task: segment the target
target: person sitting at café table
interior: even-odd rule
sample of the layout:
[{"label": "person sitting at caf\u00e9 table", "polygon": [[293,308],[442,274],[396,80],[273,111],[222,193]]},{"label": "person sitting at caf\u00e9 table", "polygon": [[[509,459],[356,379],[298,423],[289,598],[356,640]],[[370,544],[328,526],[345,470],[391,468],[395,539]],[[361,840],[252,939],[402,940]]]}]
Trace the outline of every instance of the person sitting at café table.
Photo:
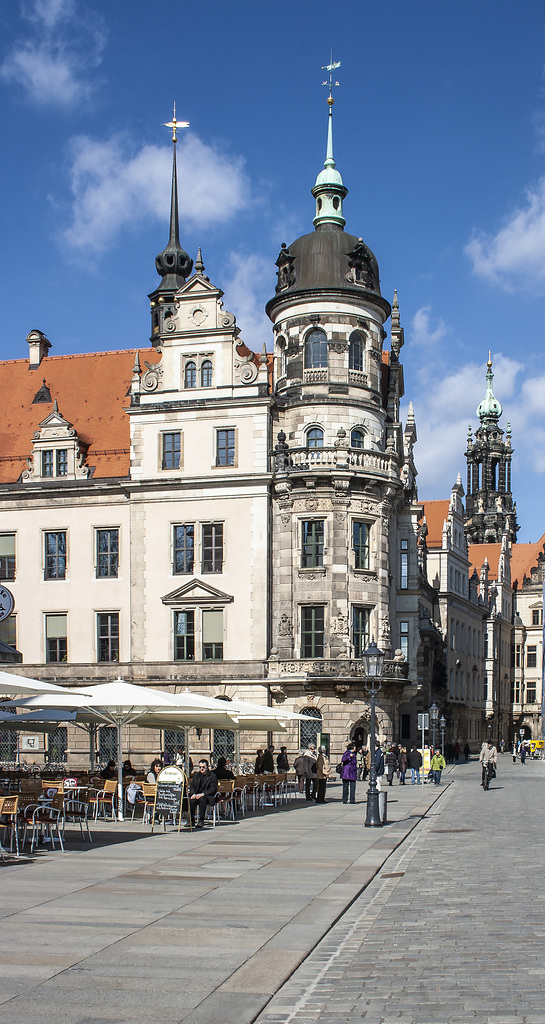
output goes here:
[{"label": "person sitting at caf\u00e9 table", "polygon": [[152,761],[149,772],[147,774],[146,778],[146,782],[153,785],[157,782],[157,777],[162,768],[162,764],[161,759],[157,758]]},{"label": "person sitting at caf\u00e9 table", "polygon": [[189,810],[192,826],[195,825],[195,820],[198,809],[198,817],[195,828],[203,828],[207,805],[214,805],[218,787],[216,774],[210,770],[208,760],[200,758],[197,772],[192,775],[189,788]]},{"label": "person sitting at caf\u00e9 table", "polygon": [[110,759],[106,767],[102,770],[100,774],[102,779],[107,780],[111,780],[117,778],[117,767],[116,762],[112,759]]},{"label": "person sitting at caf\u00e9 table", "polygon": [[124,777],[130,775],[135,776],[136,772],[131,763],[130,759],[124,760],[123,766],[122,773]]},{"label": "person sitting at caf\u00e9 table", "polygon": [[227,768],[226,757],[220,757],[214,770],[214,774],[218,780],[234,780],[235,776],[231,770]]}]

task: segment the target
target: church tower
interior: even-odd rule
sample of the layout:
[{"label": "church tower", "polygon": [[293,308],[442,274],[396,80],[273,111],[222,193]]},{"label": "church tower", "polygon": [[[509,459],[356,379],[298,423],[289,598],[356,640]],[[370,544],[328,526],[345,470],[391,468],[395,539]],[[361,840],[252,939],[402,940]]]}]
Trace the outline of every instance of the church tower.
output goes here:
[{"label": "church tower", "polygon": [[486,394],[476,410],[480,423],[473,439],[471,425],[469,429],[466,455],[467,463],[466,529],[469,544],[500,543],[506,531],[511,542],[515,542],[518,529],[516,510],[511,491],[511,464],[512,452],[510,423],[507,424],[505,436],[498,423],[503,408],[493,393],[493,377],[491,356],[489,352],[486,377]]}]

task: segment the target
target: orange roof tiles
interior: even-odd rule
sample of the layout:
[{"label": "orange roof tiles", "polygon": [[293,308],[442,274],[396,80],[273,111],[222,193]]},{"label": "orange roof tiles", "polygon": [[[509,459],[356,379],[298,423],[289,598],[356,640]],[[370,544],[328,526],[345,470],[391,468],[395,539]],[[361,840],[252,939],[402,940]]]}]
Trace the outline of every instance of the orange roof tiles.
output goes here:
[{"label": "orange roof tiles", "polygon": [[426,540],[428,549],[437,548],[441,548],[442,544],[442,533],[444,521],[448,518],[450,500],[442,499],[440,500],[432,500],[423,502],[424,510],[428,531]]},{"label": "orange roof tiles", "polygon": [[475,568],[478,576],[486,558],[488,560],[489,568],[489,579],[497,580],[498,576],[498,571],[499,559],[501,552],[501,543],[489,543],[485,544],[468,544],[468,552],[470,565],[469,570],[469,576],[471,576]]},{"label": "orange roof tiles", "polygon": [[[75,427],[78,436],[88,447],[86,464],[94,468],[96,478],[127,476],[129,472],[129,418],[125,411],[129,404],[128,393],[136,351],[134,350],[44,357],[39,367],[30,370],[28,360],[0,361],[0,483],[15,483],[26,466],[26,460],[32,453],[32,438],[40,423],[53,411],[53,401],[57,400],[59,413]],[[51,395],[51,402],[32,403],[42,385],[44,378]],[[152,348],[140,350],[140,361],[156,362],[159,356]]]},{"label": "orange roof tiles", "polygon": [[521,587],[525,576],[531,578],[531,569],[538,564],[538,556],[545,548],[545,533],[538,542],[522,544],[516,543],[512,546],[511,568],[512,584]]}]

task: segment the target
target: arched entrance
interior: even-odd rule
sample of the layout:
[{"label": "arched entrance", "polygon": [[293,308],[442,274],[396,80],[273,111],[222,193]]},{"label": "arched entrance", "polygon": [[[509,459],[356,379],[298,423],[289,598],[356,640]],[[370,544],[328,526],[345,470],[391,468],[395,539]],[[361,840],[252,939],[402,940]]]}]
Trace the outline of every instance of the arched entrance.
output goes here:
[{"label": "arched entrance", "polygon": [[350,740],[355,743],[357,748],[360,747],[368,748],[369,744],[370,723],[365,719],[359,719],[352,727],[350,733]]}]

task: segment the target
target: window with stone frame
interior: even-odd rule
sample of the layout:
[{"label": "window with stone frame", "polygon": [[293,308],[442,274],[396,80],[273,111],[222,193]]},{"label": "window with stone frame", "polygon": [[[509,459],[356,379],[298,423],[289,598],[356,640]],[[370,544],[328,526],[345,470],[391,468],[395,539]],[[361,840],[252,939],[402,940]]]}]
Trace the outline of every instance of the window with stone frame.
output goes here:
[{"label": "window with stone frame", "polygon": [[318,329],[314,329],[306,336],[304,344],[304,363],[305,369],[314,368],[326,368],[328,365],[328,354],[327,337],[324,331]]},{"label": "window with stone frame", "polygon": [[57,663],[68,661],[67,639],[67,613],[49,613],[45,615],[45,628],[46,658],[46,663]]},{"label": "window with stone frame", "polygon": [[113,528],[109,529],[96,529],[96,579],[114,578],[118,578],[119,566],[119,528]]},{"label": "window with stone frame", "polygon": [[323,567],[324,561],[324,543],[325,521],[313,519],[301,521],[301,568],[316,568]]},{"label": "window with stone frame", "polygon": [[399,628],[399,647],[406,661],[408,661],[409,655],[409,621],[400,621]]},{"label": "window with stone frame", "polygon": [[299,746],[300,750],[307,750],[310,744],[317,746],[318,735],[322,732],[322,722],[323,720],[321,711],[316,707],[311,706],[301,709],[300,713],[303,717],[299,725]]},{"label": "window with stone frame", "polygon": [[0,535],[0,580],[15,580],[16,576],[16,537],[15,533],[4,533]]},{"label": "window with stone frame", "polygon": [[110,663],[119,661],[119,612],[102,612],[97,614],[97,658],[98,662]]},{"label": "window with stone frame", "polygon": [[201,375],[201,387],[206,388],[212,387],[212,383],[213,367],[211,360],[207,359],[202,362],[200,371]]},{"label": "window with stone frame", "polygon": [[324,445],[324,432],[322,428],[318,427],[311,427],[306,432],[305,438],[306,440],[306,447],[311,450],[314,449],[321,449]]},{"label": "window with stone frame", "polygon": [[162,441],[162,449],[161,466],[163,470],[179,469],[181,464],[181,432],[166,432],[161,435]]},{"label": "window with stone frame", "polygon": [[195,553],[195,527],[193,523],[173,525],[173,574],[192,574],[194,571]]},{"label": "window with stone frame", "polygon": [[0,641],[12,647],[16,650],[17,648],[17,616],[12,613],[7,618],[0,622]]},{"label": "window with stone frame", "polygon": [[356,428],[351,431],[350,440],[350,444],[351,448],[359,450],[363,450],[364,446],[364,440],[365,436],[363,430]]},{"label": "window with stone frame", "polygon": [[400,589],[408,589],[408,578],[409,556],[409,545],[407,539],[400,539]]},{"label": "window with stone frame", "polygon": [[201,573],[221,573],[223,570],[223,523],[208,523],[202,525],[201,564]]},{"label": "window with stone frame", "polygon": [[64,448],[56,450],[56,475],[59,477],[68,475],[68,450]]},{"label": "window with stone frame", "polygon": [[54,451],[50,449],[42,451],[42,476],[45,478],[49,478],[54,476]]},{"label": "window with stone frame", "polygon": [[67,561],[67,536],[66,531],[48,531],[44,533],[44,579],[49,580],[64,580],[66,577]]},{"label": "window with stone frame", "polygon": [[305,605],[301,607],[301,658],[324,658],[324,649],[325,631],[324,627],[325,619],[325,607],[322,605]]},{"label": "window with stone frame", "polygon": [[216,466],[234,466],[236,463],[236,432],[234,428],[218,428],[216,431],[216,449],[215,462]]},{"label": "window with stone frame", "polygon": [[358,520],[352,520],[352,546],[354,553],[354,566],[355,570],[368,570],[370,562],[370,534],[369,525],[365,522]]},{"label": "window with stone frame", "polygon": [[359,332],[356,331],[351,334],[349,341],[349,368],[358,371],[363,372],[364,368],[364,363],[365,343],[363,337]]},{"label": "window with stone frame", "polygon": [[192,610],[174,612],[174,661],[195,661],[195,612]]},{"label": "window with stone frame", "polygon": [[217,661],[223,659],[223,642],[224,638],[223,621],[223,610],[202,609],[202,661],[210,660]]},{"label": "window with stone frame", "polygon": [[184,379],[185,388],[195,388],[197,384],[197,369],[195,361],[190,361],[185,364]]},{"label": "window with stone frame", "polygon": [[360,659],[370,643],[370,612],[369,608],[361,606],[352,606],[352,640],[354,648],[354,657]]},{"label": "window with stone frame", "polygon": [[528,668],[537,668],[537,645],[528,645],[527,649],[527,653],[526,664]]}]

